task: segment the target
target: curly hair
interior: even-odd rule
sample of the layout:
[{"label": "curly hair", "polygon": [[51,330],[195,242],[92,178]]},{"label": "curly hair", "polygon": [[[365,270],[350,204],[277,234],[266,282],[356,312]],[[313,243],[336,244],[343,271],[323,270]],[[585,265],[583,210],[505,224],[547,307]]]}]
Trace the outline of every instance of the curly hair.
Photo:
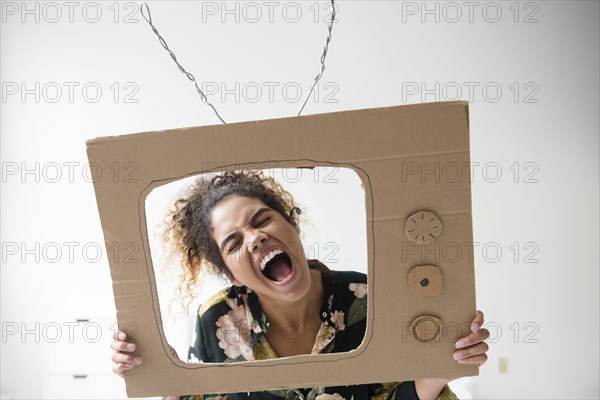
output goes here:
[{"label": "curly hair", "polygon": [[274,178],[265,176],[261,171],[228,171],[211,178],[199,177],[191,187],[176,201],[174,206],[165,218],[165,229],[163,235],[163,239],[171,244],[173,251],[177,252],[182,256],[181,265],[183,269],[178,289],[179,296],[188,299],[187,304],[192,301],[191,288],[196,285],[199,273],[204,270],[216,275],[233,281],[233,277],[222,258],[218,247],[211,235],[211,213],[215,206],[226,197],[234,195],[256,198],[281,215],[292,225],[298,227],[301,210],[295,205],[292,195],[283,188]]}]

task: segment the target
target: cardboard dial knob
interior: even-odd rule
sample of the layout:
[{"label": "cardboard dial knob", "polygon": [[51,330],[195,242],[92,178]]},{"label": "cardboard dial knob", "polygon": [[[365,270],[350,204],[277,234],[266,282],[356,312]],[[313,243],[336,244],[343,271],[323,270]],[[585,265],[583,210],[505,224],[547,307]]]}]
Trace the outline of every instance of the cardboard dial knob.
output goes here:
[{"label": "cardboard dial knob", "polygon": [[424,343],[430,343],[434,341],[439,335],[441,331],[442,321],[438,318],[433,316],[425,315],[424,316],[420,316],[414,319],[411,324],[411,330],[414,338],[418,341]]},{"label": "cardboard dial knob", "polygon": [[440,294],[442,290],[442,276],[440,268],[435,266],[425,265],[415,267],[409,272],[408,277],[409,286],[413,294],[417,297],[427,297],[436,296]]},{"label": "cardboard dial knob", "polygon": [[433,212],[427,211],[420,211],[408,217],[405,227],[405,231],[408,238],[413,242],[419,244],[427,244],[432,242],[438,238],[442,233],[442,224],[440,220]]}]

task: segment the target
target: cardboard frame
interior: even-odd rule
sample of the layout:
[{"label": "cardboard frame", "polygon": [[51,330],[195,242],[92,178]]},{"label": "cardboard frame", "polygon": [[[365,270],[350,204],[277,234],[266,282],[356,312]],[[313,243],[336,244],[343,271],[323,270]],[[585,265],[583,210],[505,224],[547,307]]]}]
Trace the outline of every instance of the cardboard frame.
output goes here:
[{"label": "cardboard frame", "polygon": [[[478,374],[478,366],[458,364],[452,357],[456,338],[467,335],[476,309],[472,235],[468,102],[459,101],[391,107],[213,126],[206,126],[92,139],[87,142],[88,159],[96,171],[94,185],[106,246],[135,243],[142,253],[136,260],[109,259],[119,326],[137,343],[136,354],[143,355],[144,363],[124,375],[129,397],[164,395],[241,392],[281,388],[329,386],[409,380],[426,377],[458,377]],[[146,196],[155,187],[192,175],[219,170],[260,169],[285,165],[303,168],[325,165],[335,165],[352,168],[360,177],[366,192],[368,256],[368,314],[366,335],[360,348],[348,353],[308,355],[271,360],[226,364],[187,364],[171,354],[163,331],[153,266],[148,245],[144,204]],[[420,210],[433,211],[443,224],[443,233],[433,243],[421,244],[411,241],[405,232],[407,218]],[[408,274],[412,268],[425,264],[436,265],[444,277],[440,295],[428,297],[416,297],[409,287]],[[424,343],[411,327],[416,318],[427,314],[442,321],[435,339]],[[460,257],[448,258],[443,251],[451,244],[464,248]],[[109,171],[116,166],[136,173],[116,179]]]}]

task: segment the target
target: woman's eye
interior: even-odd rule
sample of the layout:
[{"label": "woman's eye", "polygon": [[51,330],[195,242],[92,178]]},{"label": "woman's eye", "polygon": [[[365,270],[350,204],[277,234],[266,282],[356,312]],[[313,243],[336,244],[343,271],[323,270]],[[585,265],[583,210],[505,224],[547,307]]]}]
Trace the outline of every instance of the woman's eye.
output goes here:
[{"label": "woman's eye", "polygon": [[267,218],[258,223],[257,226],[259,226],[259,227],[264,225],[272,218],[270,217]]},{"label": "woman's eye", "polygon": [[241,242],[238,242],[234,244],[228,251],[228,253],[232,253],[233,252],[239,247],[240,243]]}]

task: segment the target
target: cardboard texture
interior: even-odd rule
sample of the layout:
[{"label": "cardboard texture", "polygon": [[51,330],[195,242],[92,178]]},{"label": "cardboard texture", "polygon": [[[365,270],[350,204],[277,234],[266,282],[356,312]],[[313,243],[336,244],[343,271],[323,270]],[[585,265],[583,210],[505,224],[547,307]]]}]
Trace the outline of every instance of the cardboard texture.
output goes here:
[{"label": "cardboard texture", "polygon": [[[459,364],[452,359],[455,340],[467,334],[476,309],[472,237],[468,102],[446,102],[340,112],[307,116],[97,138],[86,142],[90,164],[98,171],[94,185],[103,230],[107,247],[134,242],[143,253],[137,259],[109,258],[119,326],[138,344],[136,354],[143,355],[144,363],[125,373],[127,392],[132,397],[163,395],[239,392],[283,388],[327,386],[408,380],[425,377],[455,377],[477,375],[479,367]],[[347,353],[299,356],[274,360],[226,364],[187,364],[171,354],[162,329],[153,265],[148,245],[144,201],[153,188],[187,176],[213,171],[286,167],[309,167],[335,165],[352,168],[361,178],[366,194],[368,253],[368,314],[366,335],[359,349]],[[444,277],[443,289],[438,296],[417,297],[409,287],[409,272],[418,265],[434,265]],[[405,233],[409,216],[421,211],[433,212],[443,225],[443,232],[430,243],[416,243]],[[115,179],[114,166],[136,170],[135,177]],[[431,317],[414,329],[417,317]]]}]

